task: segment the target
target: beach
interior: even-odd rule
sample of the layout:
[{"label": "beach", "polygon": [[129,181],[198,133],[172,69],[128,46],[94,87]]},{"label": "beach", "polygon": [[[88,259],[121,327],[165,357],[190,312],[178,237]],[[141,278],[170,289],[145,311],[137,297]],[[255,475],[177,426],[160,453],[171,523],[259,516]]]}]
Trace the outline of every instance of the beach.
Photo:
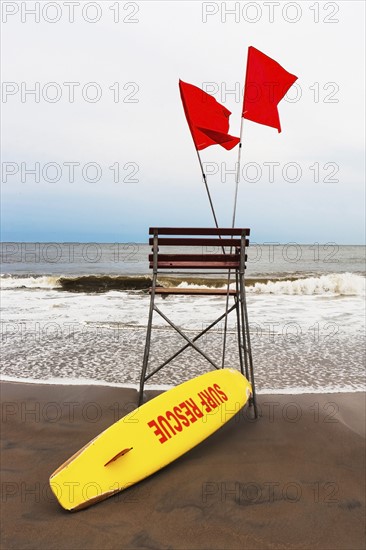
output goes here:
[{"label": "beach", "polygon": [[[120,388],[97,385],[61,385],[14,382],[1,382],[2,420],[2,549],[82,549],[86,548],[125,549],[265,549],[365,549],[365,394],[361,392],[347,393],[288,395],[258,395],[260,418],[254,422],[251,408],[245,408],[211,437],[159,472],[121,493],[82,511],[71,513],[62,509],[49,489],[48,478],[57,467],[90,440],[137,405],[137,391],[132,388]],[[148,399],[159,392],[149,390]]]}]

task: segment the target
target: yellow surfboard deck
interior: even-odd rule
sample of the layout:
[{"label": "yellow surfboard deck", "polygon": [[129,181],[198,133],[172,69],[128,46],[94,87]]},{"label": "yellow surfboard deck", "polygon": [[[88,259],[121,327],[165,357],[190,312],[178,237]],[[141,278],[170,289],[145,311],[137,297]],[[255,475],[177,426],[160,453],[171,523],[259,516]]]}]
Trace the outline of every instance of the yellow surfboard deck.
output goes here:
[{"label": "yellow surfboard deck", "polygon": [[249,382],[239,371],[228,369],[221,369],[199,376],[165,392],[133,411],[115,423],[86,445],[56,470],[50,477],[50,485],[52,490],[62,507],[68,510],[74,510],[84,508],[113,494],[129,487],[167,465],[211,435],[238,412],[248,400],[252,390]]}]

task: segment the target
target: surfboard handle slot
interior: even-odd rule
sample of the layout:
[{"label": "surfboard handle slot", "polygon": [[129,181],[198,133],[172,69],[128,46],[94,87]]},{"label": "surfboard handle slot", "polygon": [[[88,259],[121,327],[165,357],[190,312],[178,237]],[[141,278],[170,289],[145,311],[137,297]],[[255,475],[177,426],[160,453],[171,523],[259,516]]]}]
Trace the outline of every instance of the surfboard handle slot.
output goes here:
[{"label": "surfboard handle slot", "polygon": [[104,464],[104,468],[105,467],[112,463],[133,449],[133,447],[129,448],[126,448],[121,451],[113,457],[107,462]]}]

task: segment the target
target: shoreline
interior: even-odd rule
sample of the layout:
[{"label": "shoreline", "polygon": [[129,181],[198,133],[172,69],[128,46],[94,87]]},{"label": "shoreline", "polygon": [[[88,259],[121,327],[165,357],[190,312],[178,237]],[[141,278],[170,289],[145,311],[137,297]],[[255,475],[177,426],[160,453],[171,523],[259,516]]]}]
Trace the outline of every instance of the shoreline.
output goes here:
[{"label": "shoreline", "polygon": [[[6,375],[0,375],[0,383],[24,384],[58,386],[95,386],[99,387],[127,389],[139,390],[139,383],[120,383],[108,382],[103,380],[68,378],[55,378],[43,380],[28,378],[18,378]],[[362,394],[366,392],[366,388],[360,388],[356,389],[350,386],[341,386],[336,388],[329,387],[321,388],[307,388],[303,387],[285,388],[280,388],[271,390],[267,388],[263,390],[256,390],[257,395],[282,395],[286,396],[291,395],[312,395],[335,394]],[[165,391],[175,387],[175,384],[150,384],[146,381],[145,386],[146,391]]]},{"label": "shoreline", "polygon": [[[122,549],[157,549],[212,550],[267,549],[296,549],[313,548],[324,550],[364,549],[365,493],[365,393],[282,395],[257,395],[261,418],[254,422],[251,408],[245,408],[213,435],[166,467],[133,487],[83,511],[70,513],[60,507],[48,488],[48,477],[60,464],[94,437],[137,405],[137,393],[135,389],[93,385],[53,385],[3,381],[0,385],[2,401],[2,548],[18,550],[38,548],[59,550],[91,548]],[[148,398],[160,392],[147,390]]]}]

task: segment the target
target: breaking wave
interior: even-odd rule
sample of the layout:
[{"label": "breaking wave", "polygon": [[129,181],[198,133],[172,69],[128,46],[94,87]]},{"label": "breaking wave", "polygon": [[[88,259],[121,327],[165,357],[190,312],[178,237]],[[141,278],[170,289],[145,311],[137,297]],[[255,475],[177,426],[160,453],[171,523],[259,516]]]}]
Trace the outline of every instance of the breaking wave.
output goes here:
[{"label": "breaking wave", "polygon": [[148,289],[151,285],[151,278],[147,276],[134,277],[122,276],[96,275],[85,275],[72,277],[68,276],[61,276],[13,275],[1,275],[1,289],[55,289],[73,292],[106,292],[110,290],[135,290]]},{"label": "breaking wave", "polygon": [[[107,292],[112,290],[129,291],[145,291],[151,287],[151,276],[121,276],[99,275],[63,276],[39,275],[32,274],[12,275],[3,274],[0,280],[2,290],[46,289],[73,292]],[[325,275],[302,277],[290,277],[280,276],[273,278],[247,278],[246,282],[249,293],[258,294],[292,295],[365,296],[365,277],[352,273],[338,273]],[[165,287],[206,288],[226,288],[226,278],[186,277],[182,278],[165,276],[158,279],[158,284]]]},{"label": "breaking wave", "polygon": [[58,276],[34,275],[13,275],[1,274],[0,285],[2,289],[22,289],[26,288],[33,289],[46,289],[61,288]]},{"label": "breaking wave", "polygon": [[340,274],[331,274],[294,280],[270,281],[264,284],[257,282],[249,291],[253,293],[260,294],[293,295],[327,295],[350,296],[365,296],[365,277],[351,273],[342,273]]}]

